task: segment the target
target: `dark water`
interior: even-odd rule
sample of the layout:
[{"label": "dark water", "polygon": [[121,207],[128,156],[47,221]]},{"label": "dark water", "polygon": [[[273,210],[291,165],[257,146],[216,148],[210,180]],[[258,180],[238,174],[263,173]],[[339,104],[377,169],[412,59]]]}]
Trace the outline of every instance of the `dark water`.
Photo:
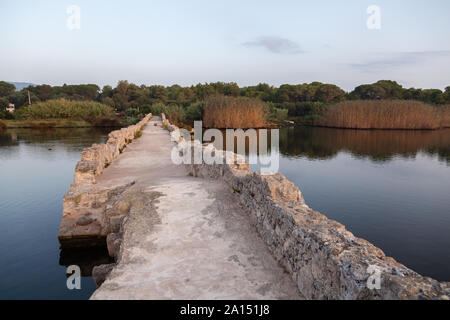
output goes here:
[{"label": "dark water", "polygon": [[[60,252],[57,236],[62,214],[62,199],[72,182],[75,165],[83,148],[94,143],[104,143],[109,130],[101,129],[49,129],[45,131],[30,129],[0,131],[0,299],[88,299],[96,287],[90,275],[93,265],[102,263],[104,259],[109,260],[104,252]],[[80,290],[68,290],[66,286],[66,266],[73,264],[81,265],[83,276]]]},{"label": "dark water", "polygon": [[280,130],[280,171],[300,188],[307,203],[310,207],[343,224],[356,235],[366,239],[382,249],[388,255],[423,275],[450,282],[450,129],[435,131],[368,131],[299,127]]}]

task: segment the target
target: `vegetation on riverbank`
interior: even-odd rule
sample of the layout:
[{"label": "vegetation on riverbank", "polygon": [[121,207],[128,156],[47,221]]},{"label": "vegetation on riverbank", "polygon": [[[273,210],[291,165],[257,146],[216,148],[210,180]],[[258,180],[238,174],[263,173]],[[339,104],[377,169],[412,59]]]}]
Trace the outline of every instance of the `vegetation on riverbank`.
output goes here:
[{"label": "vegetation on riverbank", "polygon": [[314,125],[327,127],[361,129],[438,129],[446,126],[449,115],[449,108],[445,107],[438,107],[416,101],[388,100],[374,100],[370,101],[356,100],[354,101],[348,101],[329,106],[314,121]]},{"label": "vegetation on riverbank", "polygon": [[56,100],[50,100],[43,102],[39,102],[35,104],[21,108],[17,112],[16,119],[36,120],[39,119],[76,119],[76,118],[88,120],[105,117],[114,117],[115,113],[112,107],[93,101],[71,101],[63,99]]},{"label": "vegetation on riverbank", "polygon": [[63,99],[57,100],[50,100],[23,107],[14,112],[13,116],[3,121],[7,128],[40,128],[49,127],[58,128],[69,127],[73,128],[82,127],[115,127],[121,125],[112,107],[97,102],[89,101],[71,101]]},{"label": "vegetation on riverbank", "polygon": [[[344,124],[335,123],[339,117],[335,106],[343,102],[359,101],[369,106],[374,101],[395,101],[400,100],[414,108],[420,102],[444,109],[445,104],[450,105],[450,86],[443,91],[436,89],[428,89],[404,88],[395,81],[382,80],[375,83],[358,86],[352,92],[346,92],[335,85],[316,82],[293,85],[286,84],[276,87],[262,83],[255,86],[240,87],[235,83],[226,83],[222,82],[199,84],[190,87],[153,85],[149,86],[143,85],[139,86],[125,81],[119,81],[116,87],[106,86],[102,89],[94,84],[53,86],[46,85],[30,86],[17,92],[11,84],[0,81],[0,119],[36,119],[40,116],[44,119],[66,117],[64,105],[75,103],[81,108],[69,111],[70,117],[87,121],[95,126],[131,125],[137,123],[147,113],[159,114],[163,111],[172,122],[181,127],[190,128],[195,120],[206,120],[206,125],[241,127],[261,126],[262,119],[266,119],[264,126],[272,127],[289,124],[288,120],[307,125],[316,125],[321,122],[358,128],[368,127],[374,120],[379,125],[380,121],[389,121],[381,127],[389,128],[402,121],[389,118],[389,112],[395,114],[405,112],[406,107],[400,110],[375,111],[369,108],[372,115],[367,119],[362,112],[355,119],[356,111],[348,112],[349,117],[362,122],[358,125],[346,122],[357,121],[346,119]],[[222,102],[208,106],[208,114],[205,113],[208,98],[222,96],[224,101],[238,101],[234,107],[224,107]],[[427,115],[428,119],[414,120],[406,126],[410,127],[436,127]],[[252,115],[255,105],[265,105],[264,118],[259,111]],[[10,114],[6,109],[9,103],[15,104],[16,111]],[[450,123],[447,113],[443,113],[441,123]],[[409,112],[410,116],[402,120],[406,122],[413,113]],[[323,119],[319,120],[324,114],[328,115]],[[400,103],[393,102],[396,106]],[[252,111],[248,114],[249,107]]]}]

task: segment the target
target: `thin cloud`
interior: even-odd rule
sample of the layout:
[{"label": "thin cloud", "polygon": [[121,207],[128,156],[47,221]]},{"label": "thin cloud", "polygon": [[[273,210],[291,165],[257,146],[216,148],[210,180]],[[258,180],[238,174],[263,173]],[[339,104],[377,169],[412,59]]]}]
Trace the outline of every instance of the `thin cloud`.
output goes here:
[{"label": "thin cloud", "polygon": [[349,66],[355,69],[366,72],[374,72],[394,68],[418,64],[422,63],[430,59],[446,57],[450,57],[450,50],[445,50],[441,51],[434,51],[412,52],[395,53],[383,58],[371,60],[361,63],[357,63],[349,64]]},{"label": "thin cloud", "polygon": [[247,47],[261,47],[273,53],[280,54],[295,54],[304,53],[300,46],[295,42],[291,40],[285,38],[274,36],[264,36],[255,40],[246,42],[243,45]]}]

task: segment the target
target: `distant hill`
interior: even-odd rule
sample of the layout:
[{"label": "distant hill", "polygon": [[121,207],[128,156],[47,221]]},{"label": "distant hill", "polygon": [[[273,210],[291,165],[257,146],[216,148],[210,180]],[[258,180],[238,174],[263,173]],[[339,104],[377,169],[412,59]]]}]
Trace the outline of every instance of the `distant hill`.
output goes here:
[{"label": "distant hill", "polygon": [[32,83],[20,82],[7,82],[12,84],[15,85],[16,89],[16,91],[19,91],[23,89],[24,88],[26,88],[31,85],[31,86],[35,86],[36,85]]}]

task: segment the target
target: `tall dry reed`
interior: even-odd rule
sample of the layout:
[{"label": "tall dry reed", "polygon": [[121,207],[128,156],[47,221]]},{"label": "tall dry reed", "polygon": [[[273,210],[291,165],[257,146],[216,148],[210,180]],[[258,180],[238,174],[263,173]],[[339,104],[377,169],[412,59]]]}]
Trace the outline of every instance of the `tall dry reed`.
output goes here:
[{"label": "tall dry reed", "polygon": [[267,125],[268,108],[261,100],[241,97],[235,98],[236,97],[221,96],[217,95],[208,97],[205,102],[203,121],[203,126],[210,128],[240,128],[244,129],[251,128],[261,128]]},{"label": "tall dry reed", "polygon": [[421,102],[409,100],[357,100],[339,103],[331,106],[324,111],[319,118],[315,120],[314,124],[320,126],[342,128],[365,129],[437,129],[441,128],[443,120],[443,114],[442,107],[436,107]]},{"label": "tall dry reed", "polygon": [[441,127],[446,128],[450,128],[450,105],[447,105],[443,106],[441,111],[442,113]]}]

